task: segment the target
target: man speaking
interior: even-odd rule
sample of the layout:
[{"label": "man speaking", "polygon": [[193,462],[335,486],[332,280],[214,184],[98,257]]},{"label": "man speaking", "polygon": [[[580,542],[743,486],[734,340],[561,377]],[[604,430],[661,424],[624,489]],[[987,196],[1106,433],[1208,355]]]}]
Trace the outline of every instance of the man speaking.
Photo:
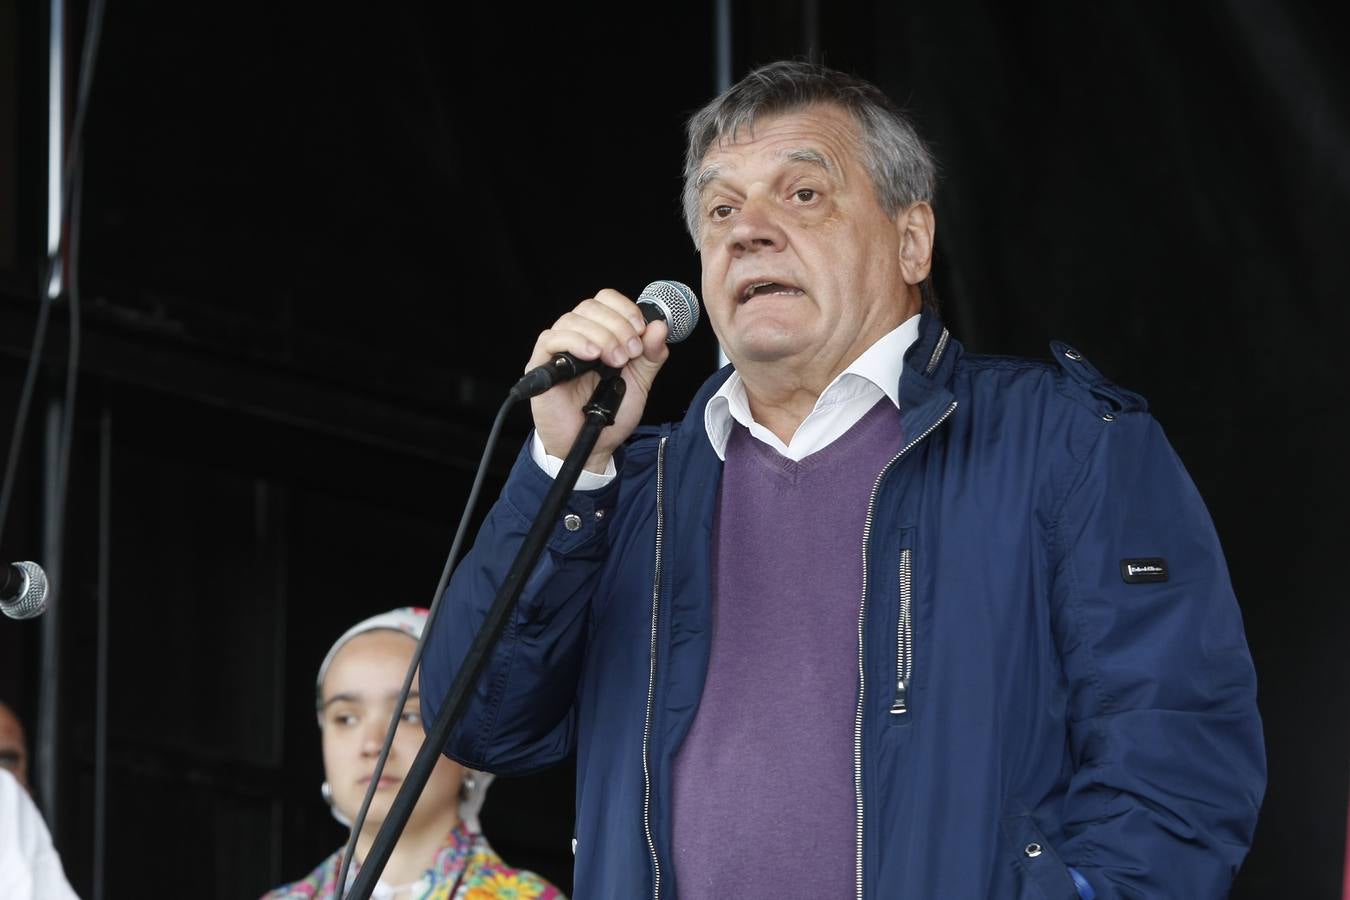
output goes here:
[{"label": "man speaking", "polygon": [[[664,323],[647,323],[630,299],[608,289],[581,303],[538,337],[529,368],[563,351],[621,369],[628,389],[616,423],[605,431],[473,697],[466,719],[444,750],[464,765],[510,775],[535,770],[577,753],[576,898],[1203,898],[1224,896],[1250,842],[1266,776],[1253,669],[1219,544],[1201,499],[1140,397],[1105,380],[1077,350],[1055,344],[1051,363],[966,355],[926,301],[935,233],[933,160],[910,124],[872,84],[809,63],[776,63],[753,72],[691,118],[684,177],[686,222],[701,255],[706,312],[732,365],[707,381],[681,423],[635,429],[666,352]],[[575,434],[597,375],[589,374],[533,399],[535,432],[453,582],[421,671],[427,716],[433,716],[479,625]]]}]

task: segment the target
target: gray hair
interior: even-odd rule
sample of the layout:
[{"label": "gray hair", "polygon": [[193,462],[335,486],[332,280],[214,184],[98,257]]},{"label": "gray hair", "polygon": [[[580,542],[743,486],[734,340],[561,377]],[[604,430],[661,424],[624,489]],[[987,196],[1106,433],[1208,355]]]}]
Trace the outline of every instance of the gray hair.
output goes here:
[{"label": "gray hair", "polygon": [[712,144],[726,138],[735,140],[740,128],[753,129],[757,117],[798,110],[816,104],[831,105],[848,111],[858,125],[863,147],[863,163],[873,182],[878,201],[888,216],[894,218],[901,210],[918,201],[931,202],[935,191],[936,163],[908,118],[876,86],[853,76],[805,61],[779,61],[755,69],[688,119],[683,201],[687,228],[697,246],[699,223],[700,165]]}]

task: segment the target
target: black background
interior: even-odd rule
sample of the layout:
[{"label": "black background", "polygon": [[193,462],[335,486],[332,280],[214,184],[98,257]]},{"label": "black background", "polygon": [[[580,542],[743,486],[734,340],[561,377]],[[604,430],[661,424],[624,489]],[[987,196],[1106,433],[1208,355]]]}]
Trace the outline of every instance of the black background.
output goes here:
[{"label": "black background", "polygon": [[[100,538],[106,539],[110,612],[108,864],[102,896],[172,896],[182,883],[204,896],[247,897],[309,871],[343,836],[317,798],[322,766],[311,710],[314,671],[329,643],[350,623],[381,608],[428,602],[492,414],[542,326],[602,286],[635,292],[653,278],[700,279],[678,204],[683,118],[715,92],[713,5],[445,8],[179,4],[130,0],[109,5],[89,114],[81,266],[85,336],[60,610],[37,623],[0,622],[0,694],[36,729],[41,628],[55,628],[59,649],[55,804],[46,810],[75,888],[92,895],[94,657]],[[1335,896],[1343,862],[1350,728],[1343,552],[1346,237],[1350,232],[1350,74],[1339,20],[1274,2],[1164,4],[776,3],[732,2],[734,75],[777,57],[809,55],[876,81],[910,110],[941,160],[937,285],[946,321],[970,350],[1045,356],[1050,338],[1070,340],[1115,380],[1146,395],[1207,500],[1226,549],[1258,671],[1271,777],[1256,843],[1233,897]],[[45,12],[40,3],[0,3],[0,420],[11,422],[35,314],[43,233]],[[503,857],[570,885],[571,773],[565,769],[493,786],[485,826]],[[58,312],[4,539],[5,560],[42,555],[45,404],[60,393],[66,319]],[[710,328],[675,351],[648,412],[653,421],[678,415],[716,358]],[[493,468],[497,484],[528,424],[515,417]],[[72,12],[72,57],[84,11]]]}]

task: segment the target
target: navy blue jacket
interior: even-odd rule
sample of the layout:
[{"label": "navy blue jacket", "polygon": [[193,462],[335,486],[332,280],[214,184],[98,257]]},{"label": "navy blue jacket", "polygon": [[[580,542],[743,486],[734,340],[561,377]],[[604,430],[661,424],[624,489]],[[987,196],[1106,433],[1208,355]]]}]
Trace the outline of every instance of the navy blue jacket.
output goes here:
[{"label": "navy blue jacket", "polygon": [[[857,693],[838,700],[855,706],[856,859],[826,863],[857,866],[860,898],[1207,898],[1224,896],[1249,846],[1264,788],[1265,765],[1253,669],[1220,546],[1197,491],[1140,397],[1106,382],[1075,350],[1054,344],[1055,363],[966,355],[935,317],[925,314],[919,339],[907,353],[899,393],[905,447],[878,478],[867,520]],[[446,753],[469,766],[505,774],[530,772],[577,753],[576,898],[675,898],[669,841],[672,761],[699,703],[709,655],[711,530],[722,467],[702,428],[704,405],[728,374],[724,369],[703,387],[684,422],[638,431],[617,456],[619,476],[605,489],[573,495],[570,522],[560,521]],[[421,671],[424,712],[432,717],[550,483],[525,450],[450,587]]]}]

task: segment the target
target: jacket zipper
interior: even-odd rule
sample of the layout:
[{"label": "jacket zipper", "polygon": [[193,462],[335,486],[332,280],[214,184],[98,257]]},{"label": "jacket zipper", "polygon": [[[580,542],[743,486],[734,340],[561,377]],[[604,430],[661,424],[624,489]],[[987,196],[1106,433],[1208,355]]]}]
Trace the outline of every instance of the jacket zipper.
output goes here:
[{"label": "jacket zipper", "polygon": [[662,549],[664,518],[663,494],[664,460],[667,438],[663,436],[658,444],[656,487],[656,512],[655,555],[649,657],[649,680],[642,746],[642,754],[644,781],[643,808],[644,831],[651,859],[653,874],[653,900],[660,899],[661,871],[651,823],[651,799],[652,791],[650,757],[650,741],[653,713],[659,609],[659,597],[662,572]]},{"label": "jacket zipper", "polygon": [[896,691],[890,710],[891,715],[905,715],[908,711],[907,694],[912,676],[913,660],[912,605],[912,549],[902,548],[900,554],[900,603],[897,632]]},{"label": "jacket zipper", "polygon": [[[863,877],[864,817],[862,773],[862,736],[865,690],[864,649],[864,629],[867,589],[867,549],[874,516],[876,498],[882,480],[894,464],[947,420],[959,405],[953,400],[939,419],[899,451],[886,465],[878,475],[871,493],[864,525],[863,540],[863,589],[858,622],[858,665],[859,681],[858,700],[855,716],[854,749],[854,773],[856,814],[855,835],[856,847],[855,870],[857,900],[864,900]],[[658,535],[660,521],[658,516]]]}]

